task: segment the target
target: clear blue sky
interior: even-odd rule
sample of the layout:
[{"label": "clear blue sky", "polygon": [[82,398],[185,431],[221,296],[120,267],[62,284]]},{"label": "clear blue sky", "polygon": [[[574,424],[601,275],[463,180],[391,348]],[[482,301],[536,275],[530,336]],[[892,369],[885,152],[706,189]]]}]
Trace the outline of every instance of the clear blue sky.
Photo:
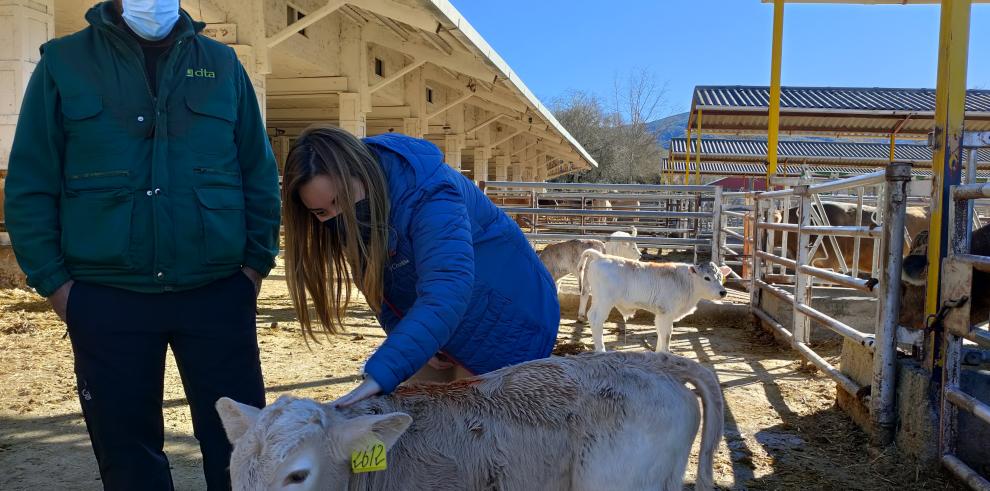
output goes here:
[{"label": "clear blue sky", "polygon": [[[623,77],[635,68],[650,70],[669,85],[666,114],[687,111],[694,85],[769,85],[772,7],[757,0],[450,0],[545,103],[573,88],[608,96],[616,76]],[[785,13],[782,83],[786,85],[829,86],[934,87],[936,79],[939,7],[930,5],[889,6],[788,4]],[[990,3],[973,6],[968,86],[990,89]]]}]

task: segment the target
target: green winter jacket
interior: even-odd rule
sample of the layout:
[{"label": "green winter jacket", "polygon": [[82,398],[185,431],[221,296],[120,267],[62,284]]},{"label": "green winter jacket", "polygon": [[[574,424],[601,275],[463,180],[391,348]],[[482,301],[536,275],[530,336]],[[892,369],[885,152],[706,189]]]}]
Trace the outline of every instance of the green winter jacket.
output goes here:
[{"label": "green winter jacket", "polygon": [[277,169],[250,80],[231,48],[197,34],[205,27],[183,12],[174,32],[175,42],[157,63],[157,98],[150,92],[140,45],[114,21],[113,1],[95,5],[85,16],[90,26],[75,34],[47,42],[27,88],[14,139],[5,191],[6,222],[17,260],[28,277],[28,284],[46,297],[70,279],[149,293],[192,289],[230,275],[246,265],[267,276],[278,250],[280,204]]}]

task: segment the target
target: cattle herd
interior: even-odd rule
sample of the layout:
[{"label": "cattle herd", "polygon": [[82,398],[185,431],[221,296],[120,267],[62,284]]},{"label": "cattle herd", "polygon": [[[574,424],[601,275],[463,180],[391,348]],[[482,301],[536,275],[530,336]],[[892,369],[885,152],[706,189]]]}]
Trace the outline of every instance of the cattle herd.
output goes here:
[{"label": "cattle herd", "polygon": [[[727,296],[724,282],[730,268],[714,264],[657,263],[642,261],[634,227],[628,232],[616,232],[603,240],[571,240],[547,245],[539,255],[555,282],[570,274],[577,277],[581,299],[577,319],[590,321],[596,353],[531,361],[454,383],[401,386],[392,394],[374,397],[347,408],[284,396],[262,410],[222,398],[216,406],[234,448],[230,470],[235,490],[458,489],[545,489],[568,490],[631,489],[681,490],[692,444],[701,430],[696,489],[713,489],[713,456],[723,430],[723,400],[715,374],[697,362],[668,353],[673,323],[693,312],[701,299],[716,301]],[[924,328],[922,310],[927,259],[927,212],[921,208],[909,208],[905,233],[909,250],[904,261],[900,324],[912,328]],[[658,337],[656,353],[604,352],[603,325],[613,307],[628,320],[640,309],[653,313]],[[865,206],[858,224],[854,205],[824,202],[818,212],[833,225],[876,225],[874,209]],[[354,472],[352,460],[355,450],[370,444],[377,443],[388,466],[385,472]],[[990,296],[982,293],[990,274],[974,274],[973,323],[987,321]],[[990,227],[982,227],[972,234],[973,254],[990,255]],[[872,240],[860,240],[860,272],[872,272]],[[839,269],[838,259],[821,248],[811,262],[820,267]],[[837,245],[845,258],[852,258],[853,239],[839,238]],[[798,222],[794,210],[775,214],[776,221]]]}]

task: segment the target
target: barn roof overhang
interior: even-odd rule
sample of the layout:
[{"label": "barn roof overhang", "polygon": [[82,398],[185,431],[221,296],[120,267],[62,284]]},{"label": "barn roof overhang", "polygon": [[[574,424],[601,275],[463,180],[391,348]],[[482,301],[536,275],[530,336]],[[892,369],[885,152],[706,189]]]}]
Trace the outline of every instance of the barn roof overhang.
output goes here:
[{"label": "barn roof overhang", "polygon": [[[890,160],[888,143],[838,141],[783,140],[778,143],[778,162],[805,163],[838,166],[885,166]],[[701,160],[714,161],[763,163],[766,159],[768,144],[766,139],[733,139],[701,138],[700,154]],[[895,144],[895,161],[911,162],[916,167],[930,167],[932,158],[931,148],[924,144],[902,143]],[[675,138],[671,140],[669,159],[682,162],[688,155],[688,144],[686,138]],[[990,166],[990,149],[980,149],[977,155],[977,160],[981,168]],[[699,156],[699,146],[697,138],[690,141],[690,156],[693,161]]]},{"label": "barn roof overhang", "polygon": [[[935,91],[930,89],[815,87],[781,87],[780,134],[803,135],[878,137],[893,134],[907,138],[925,138],[934,126]],[[697,86],[694,90],[689,117],[689,127],[697,129],[700,112],[702,132],[735,135],[763,135],[767,134],[770,93],[769,86]],[[967,94],[966,127],[974,131],[990,131],[990,90],[969,90]]]}]

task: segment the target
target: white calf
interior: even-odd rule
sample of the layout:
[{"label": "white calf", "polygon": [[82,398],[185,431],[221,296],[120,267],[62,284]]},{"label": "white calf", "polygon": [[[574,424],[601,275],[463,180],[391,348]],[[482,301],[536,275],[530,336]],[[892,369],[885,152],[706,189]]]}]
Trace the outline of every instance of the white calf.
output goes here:
[{"label": "white calf", "polygon": [[[605,254],[636,260],[640,259],[641,254],[637,244],[633,241],[615,241],[608,239],[605,242]],[[637,236],[637,229],[631,226],[631,234],[623,231],[617,231],[611,234],[612,238],[620,237],[629,238]]]},{"label": "white calf", "polygon": [[[716,375],[696,362],[669,354],[615,352],[536,360],[449,384],[425,384],[398,388],[392,395],[373,397],[345,409],[285,395],[261,411],[223,397],[215,404],[232,445],[230,472],[234,491],[277,490],[292,491],[397,490],[621,490],[682,490],[684,475],[701,418],[695,393],[684,385],[690,383],[701,398],[704,418],[695,490],[713,489],[713,456],[723,430],[723,401]],[[387,447],[387,470],[368,473],[352,474],[349,455],[374,437]]]},{"label": "white calf", "polygon": [[646,263],[613,256],[608,256],[590,249],[582,254],[581,271],[583,282],[579,311],[584,313],[587,302],[587,294],[594,293],[594,301],[588,313],[588,319],[591,324],[596,352],[604,352],[603,324],[614,306],[627,319],[631,318],[639,308],[655,313],[655,325],[658,336],[656,352],[669,351],[669,343],[673,328],[673,323],[694,312],[700,299],[717,300],[725,297],[724,278],[729,272],[727,265],[720,268],[713,263],[702,265],[692,265],[680,263]]},{"label": "white calf", "polygon": [[582,253],[589,248],[605,252],[606,246],[602,241],[591,239],[574,239],[566,241],[547,245],[538,255],[556,283],[559,290],[559,280],[568,274],[572,274],[578,279],[579,291],[581,287],[581,279],[578,273]]}]

